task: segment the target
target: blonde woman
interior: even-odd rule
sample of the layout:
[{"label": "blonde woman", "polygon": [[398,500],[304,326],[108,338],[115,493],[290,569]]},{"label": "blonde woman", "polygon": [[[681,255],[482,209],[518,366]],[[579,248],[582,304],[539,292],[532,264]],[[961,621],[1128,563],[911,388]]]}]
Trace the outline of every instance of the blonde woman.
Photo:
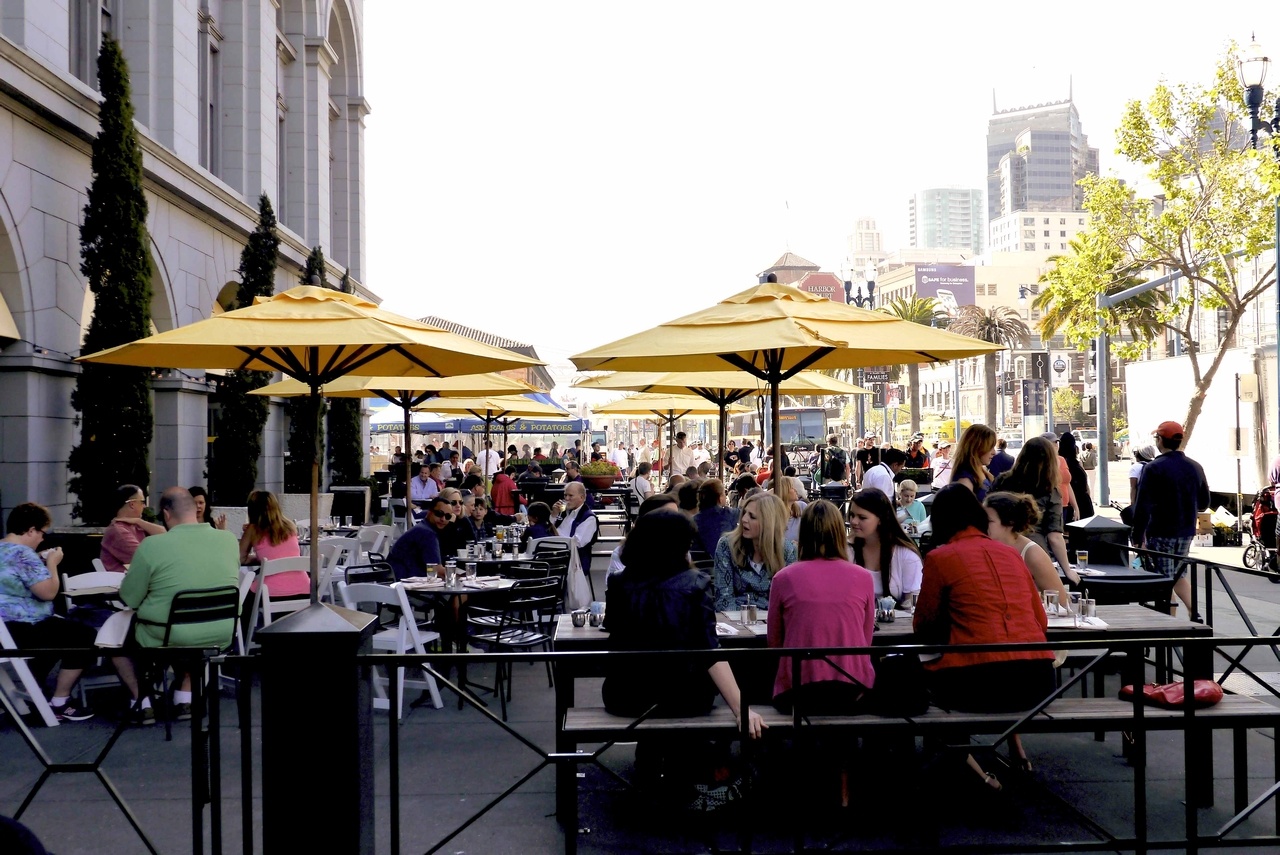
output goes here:
[{"label": "blonde woman", "polygon": [[794,543],[798,543],[799,537],[800,520],[807,505],[805,501],[800,501],[792,478],[784,477],[779,484],[778,497],[785,503],[788,514],[785,532],[785,539]]},{"label": "blonde woman", "polygon": [[767,604],[773,576],[783,567],[797,561],[796,543],[786,539],[785,532],[789,516],[786,504],[774,494],[762,492],[749,497],[742,506],[738,526],[731,532],[721,537],[716,548],[713,575],[716,611],[739,610],[749,599],[758,604]]},{"label": "blonde woman", "polygon": [[994,430],[984,424],[974,424],[963,432],[956,450],[952,457],[952,470],[951,483],[961,483],[970,489],[981,502],[991,487],[992,475],[987,467],[995,453],[997,438]]},{"label": "blonde woman", "polygon": [[[253,565],[279,558],[301,556],[297,532],[293,522],[285,517],[276,496],[269,491],[255,491],[249,495],[247,503],[248,522],[240,539],[240,561],[242,565]],[[272,598],[310,596],[310,578],[307,572],[298,570],[275,574],[266,581]],[[257,581],[252,588],[257,591]]]}]

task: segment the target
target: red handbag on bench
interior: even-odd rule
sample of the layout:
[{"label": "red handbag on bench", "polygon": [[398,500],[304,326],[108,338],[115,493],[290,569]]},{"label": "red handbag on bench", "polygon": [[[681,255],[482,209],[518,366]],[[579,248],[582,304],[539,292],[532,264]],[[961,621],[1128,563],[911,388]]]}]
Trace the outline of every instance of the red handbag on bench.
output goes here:
[{"label": "red handbag on bench", "polygon": [[[1170,709],[1183,709],[1185,698],[1184,682],[1163,684],[1146,684],[1141,687],[1145,704]],[[1211,679],[1195,679],[1193,686],[1193,694],[1192,707],[1197,709],[1214,705],[1221,701],[1224,695],[1222,687]],[[1131,700],[1133,696],[1133,685],[1125,685],[1118,694],[1121,699]]]}]

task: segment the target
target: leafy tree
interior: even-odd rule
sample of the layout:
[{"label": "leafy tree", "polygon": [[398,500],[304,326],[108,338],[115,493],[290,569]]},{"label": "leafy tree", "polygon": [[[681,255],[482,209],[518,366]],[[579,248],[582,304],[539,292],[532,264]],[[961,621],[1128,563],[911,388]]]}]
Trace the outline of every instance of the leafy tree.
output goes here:
[{"label": "leafy tree", "polygon": [[[217,504],[240,505],[255,487],[262,448],[262,433],[268,417],[269,408],[268,399],[248,393],[268,384],[272,378],[271,372],[251,371],[231,371],[219,382],[215,400],[220,406],[220,419],[215,440],[210,451],[209,475],[212,498]],[[234,308],[251,305],[256,296],[272,296],[280,242],[277,232],[277,222],[269,197],[264,193],[260,196],[258,223],[242,252],[239,272],[241,279]]]},{"label": "leafy tree", "polygon": [[[1271,151],[1256,152],[1249,146],[1247,110],[1234,68],[1232,45],[1208,85],[1160,83],[1147,101],[1130,101],[1117,134],[1119,154],[1143,167],[1156,188],[1156,198],[1141,198],[1119,178],[1090,176],[1084,179],[1085,207],[1093,216],[1081,249],[1055,266],[1040,301],[1061,313],[1068,337],[1078,345],[1102,327],[1115,334],[1127,325],[1114,314],[1096,316],[1095,299],[1126,277],[1172,273],[1180,277],[1157,305],[1148,305],[1131,344],[1115,347],[1120,356],[1131,356],[1165,333],[1182,340],[1194,386],[1182,423],[1190,439],[1206,394],[1249,306],[1276,282],[1274,262],[1255,275],[1253,264],[1273,242],[1275,230],[1274,202],[1280,190],[1280,170]],[[1225,327],[1217,351],[1204,350],[1196,337],[1198,311],[1219,311]]]},{"label": "leafy tree", "polygon": [[[934,298],[912,295],[893,300],[881,309],[896,317],[925,326],[944,327],[949,317]],[[920,431],[920,399],[919,368],[918,363],[907,363],[907,371],[911,397],[910,412],[911,431],[914,433]]]},{"label": "leafy tree", "polygon": [[[1030,331],[1016,310],[1002,305],[986,309],[971,305],[961,307],[958,317],[949,328],[954,332],[1006,347],[1028,347],[1030,339]],[[989,424],[996,420],[998,383],[997,372],[998,352],[984,354],[985,416]]]},{"label": "leafy tree", "polygon": [[1059,420],[1067,420],[1069,430],[1082,423],[1084,418],[1082,406],[1082,395],[1070,386],[1062,386],[1054,389],[1053,393],[1054,415]]},{"label": "leafy tree", "polygon": [[[89,354],[149,336],[152,270],[146,221],[148,207],[143,188],[142,155],[137,141],[127,65],[117,41],[105,35],[98,57],[99,90],[104,98],[99,111],[99,132],[92,143],[91,166],[93,174],[80,232],[82,257],[81,271],[96,299],[82,351]],[[88,524],[107,524],[116,510],[113,491],[121,483],[134,483],[146,490],[149,485],[148,449],[153,433],[148,369],[84,364],[70,402],[79,415],[80,443],[71,450],[67,468],[75,474],[68,483],[76,498],[72,514]]]},{"label": "leafy tree", "polygon": [[[285,488],[287,492],[310,492],[311,478],[311,466],[318,456],[318,430],[326,411],[325,402],[321,402],[318,415],[313,409],[309,396],[299,396],[288,400],[286,411],[289,420],[288,455],[285,465]],[[327,287],[324,255],[320,246],[312,248],[300,277],[300,284]]]}]

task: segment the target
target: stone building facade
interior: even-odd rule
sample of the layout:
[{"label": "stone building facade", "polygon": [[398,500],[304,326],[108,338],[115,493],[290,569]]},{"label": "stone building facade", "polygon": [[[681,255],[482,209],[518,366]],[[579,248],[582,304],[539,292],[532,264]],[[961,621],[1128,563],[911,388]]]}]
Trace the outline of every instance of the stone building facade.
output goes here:
[{"label": "stone building facade", "polygon": [[[322,246],[335,283],[348,268],[357,293],[372,297],[363,287],[364,213],[363,160],[365,102],[363,98],[361,0],[0,0],[0,347],[0,512],[29,499],[49,506],[58,524],[71,522],[66,459],[79,434],[70,402],[82,336],[92,312],[92,296],[80,271],[79,230],[90,182],[90,143],[97,131],[96,55],[104,32],[120,40],[129,66],[144,164],[154,276],[152,322],[159,332],[206,318],[234,300],[240,252],[256,222],[258,195],[266,191],[277,211],[282,241],[277,290],[296,284],[310,247]],[[171,484],[203,484],[208,436],[210,383],[200,371],[158,372],[154,385],[155,436],[151,450],[153,493]],[[282,479],[282,417],[273,409],[260,474],[262,486],[279,490]]]}]

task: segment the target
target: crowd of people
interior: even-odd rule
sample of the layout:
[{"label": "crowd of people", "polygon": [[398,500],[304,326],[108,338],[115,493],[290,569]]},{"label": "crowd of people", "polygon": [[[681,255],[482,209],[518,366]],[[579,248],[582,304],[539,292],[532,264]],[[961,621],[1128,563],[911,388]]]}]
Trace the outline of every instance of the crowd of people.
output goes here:
[{"label": "crowd of people", "polygon": [[[871,435],[849,456],[832,436],[811,465],[816,479],[850,487],[847,514],[831,501],[797,497],[798,479],[784,467],[777,490],[773,490],[773,454],[758,462],[738,445],[725,447],[731,488],[696,471],[671,474],[666,491],[656,493],[647,468],[633,480],[641,515],[610,563],[606,622],[614,649],[716,649],[716,612],[743,613],[753,605],[767,608],[770,647],[869,647],[879,600],[913,611],[914,628],[920,642],[952,645],[1044,642],[1048,618],[1042,603],[1047,590],[1064,609],[1070,605],[1068,586],[1080,583],[1063,537],[1065,522],[1093,515],[1092,496],[1072,433],[1028,439],[1015,458],[989,426],[973,424],[954,447],[944,438],[931,453],[923,448],[923,435],[912,436],[907,451],[877,446]],[[753,704],[770,702],[785,712],[798,703],[811,713],[852,713],[877,704],[876,659],[864,655],[803,662],[799,686],[793,684],[791,664],[784,658],[762,692],[754,675],[688,663],[676,674],[615,669],[605,683],[604,703],[615,714],[634,715],[656,706],[658,716],[708,711],[718,694],[737,714],[741,696]],[[1182,426],[1166,421],[1155,432],[1161,446],[1158,461],[1146,463],[1134,491],[1134,544],[1165,553],[1155,568],[1184,585],[1179,555],[1186,555],[1197,513],[1209,504],[1203,470],[1180,452]],[[1030,708],[1052,691],[1055,654],[1051,651],[975,652],[958,649],[921,663],[924,680],[935,702],[956,710],[1014,711]],[[907,530],[926,520],[916,481],[896,477],[907,464],[931,471],[933,494],[925,551]],[[999,791],[999,779],[974,756],[966,758],[978,787]],[[676,759],[645,747],[636,765],[669,771]],[[1017,738],[1012,741],[1016,761],[1029,771],[1031,762]],[[763,721],[753,719],[744,726],[754,737],[762,734]],[[847,805],[849,794],[845,775],[840,798]]]}]

